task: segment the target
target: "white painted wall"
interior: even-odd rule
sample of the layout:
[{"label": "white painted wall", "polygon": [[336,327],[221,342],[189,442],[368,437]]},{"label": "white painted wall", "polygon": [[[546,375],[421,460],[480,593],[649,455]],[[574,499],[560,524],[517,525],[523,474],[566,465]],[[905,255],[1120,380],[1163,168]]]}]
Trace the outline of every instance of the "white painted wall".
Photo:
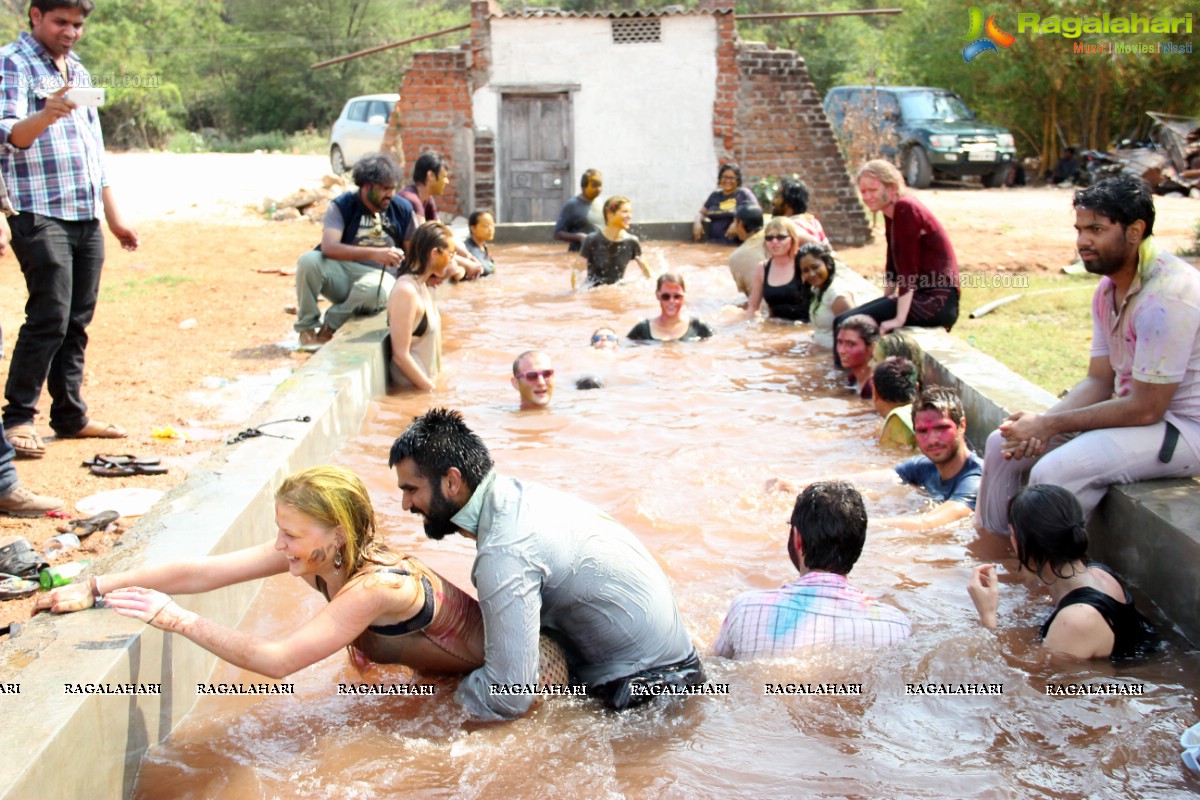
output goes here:
[{"label": "white painted wall", "polygon": [[[499,132],[500,86],[509,92],[520,86],[577,85],[572,95],[574,133],[572,191],[577,194],[579,178],[588,167],[599,168],[605,176],[604,196],[623,194],[633,199],[635,222],[692,219],[708,194],[716,188],[717,159],[712,134],[713,103],[715,98],[717,30],[714,18],[708,15],[663,17],[661,43],[613,44],[609,19],[571,18],[500,18],[492,20],[492,84],[475,92],[473,103],[476,125]],[[504,144],[497,137],[497,179]]]}]

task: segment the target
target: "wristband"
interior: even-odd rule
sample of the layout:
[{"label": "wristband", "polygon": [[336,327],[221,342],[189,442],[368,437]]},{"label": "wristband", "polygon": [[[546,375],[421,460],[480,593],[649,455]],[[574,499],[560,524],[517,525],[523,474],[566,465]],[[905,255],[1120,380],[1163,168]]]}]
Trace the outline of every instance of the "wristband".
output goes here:
[{"label": "wristband", "polygon": [[93,599],[98,600],[104,595],[100,590],[97,576],[94,576],[89,579],[89,584]]}]

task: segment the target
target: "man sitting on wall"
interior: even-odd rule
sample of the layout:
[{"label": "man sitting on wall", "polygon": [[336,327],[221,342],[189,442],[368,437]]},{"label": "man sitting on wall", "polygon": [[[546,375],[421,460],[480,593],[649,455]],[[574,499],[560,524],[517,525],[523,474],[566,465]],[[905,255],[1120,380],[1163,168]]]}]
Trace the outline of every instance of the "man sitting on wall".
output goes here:
[{"label": "man sitting on wall", "polygon": [[797,497],[792,514],[787,545],[788,554],[800,577],[774,590],[745,592],[734,600],[714,645],[714,655],[742,659],[793,655],[803,648],[821,645],[850,646],[887,646],[908,638],[911,632],[910,622],[902,612],[852,587],[846,578],[863,551],[867,528],[867,516],[861,495],[848,482],[832,481],[811,484]]},{"label": "man sitting on wall", "polygon": [[[376,313],[385,308],[394,280],[393,274],[403,259],[403,251],[415,230],[412,210],[407,200],[394,196],[401,177],[400,167],[390,155],[375,152],[359,160],[351,173],[357,189],[345,192],[330,203],[324,217],[321,244],[298,259],[296,273],[297,319],[294,325],[301,347],[316,348],[331,340],[334,334],[351,316]],[[322,296],[332,301],[322,320],[318,300]]]},{"label": "man sitting on wall", "polygon": [[1200,469],[1200,278],[1194,267],[1156,246],[1152,236],[1155,212],[1151,191],[1144,180],[1121,174],[1074,193],[1078,253],[1087,271],[1101,276],[1092,300],[1093,335],[1087,376],[1056,404],[1041,414],[1021,410],[1009,416],[988,439],[977,528],[1008,536],[1008,502],[1020,488],[1026,471],[1030,484],[1048,483],[1061,486],[1074,494],[1089,517],[1111,485],[1156,478],[1195,476]]},{"label": "man sitting on wall", "polygon": [[784,178],[780,182],[772,203],[772,213],[776,216],[787,216],[797,225],[801,234],[800,246],[813,241],[829,245],[829,240],[816,216],[808,212],[809,190],[802,180],[792,178]]},{"label": "man sitting on wall", "polygon": [[732,276],[739,291],[748,296],[751,292],[754,275],[766,257],[764,247],[764,220],[761,207],[747,203],[738,205],[735,210],[735,218],[727,234],[731,238],[735,238],[743,243],[729,256],[729,265]]},{"label": "man sitting on wall", "polygon": [[965,438],[966,418],[959,394],[953,389],[935,386],[922,391],[914,405],[912,417],[915,438],[921,454],[899,464],[895,470],[902,480],[922,488],[940,502],[935,508],[922,514],[882,519],[879,524],[914,531],[927,530],[944,526],[970,515],[975,509],[983,463],[970,449]]},{"label": "man sitting on wall", "polygon": [[568,252],[579,252],[583,242],[589,234],[600,230],[603,226],[603,220],[595,202],[602,190],[603,178],[597,169],[586,169],[581,179],[581,193],[567,200],[560,211],[554,231],[554,239],[569,243]]},{"label": "man sitting on wall", "polygon": [[[413,182],[398,193],[411,203],[417,227],[427,221],[440,221],[435,198],[444,194],[451,177],[448,165],[440,155],[434,152],[425,152],[416,160],[413,172]],[[452,281],[475,279],[483,273],[483,265],[467,251],[462,241],[457,241],[455,263],[447,270],[446,277]]]},{"label": "man sitting on wall", "polygon": [[705,682],[704,672],[660,566],[636,537],[611,517],[587,503],[531,481],[497,474],[486,445],[457,412],[436,407],[412,422],[391,447],[389,465],[394,466],[405,509],[423,516],[426,535],[436,540],[457,532],[476,542],[476,555],[471,574],[482,612],[485,640],[485,664],[462,679],[454,695],[470,714],[483,719],[511,719],[526,714],[534,699],[530,693],[495,690],[537,684],[539,673],[539,636],[543,633],[559,642],[567,652],[571,680],[618,711],[647,702],[657,695]]}]

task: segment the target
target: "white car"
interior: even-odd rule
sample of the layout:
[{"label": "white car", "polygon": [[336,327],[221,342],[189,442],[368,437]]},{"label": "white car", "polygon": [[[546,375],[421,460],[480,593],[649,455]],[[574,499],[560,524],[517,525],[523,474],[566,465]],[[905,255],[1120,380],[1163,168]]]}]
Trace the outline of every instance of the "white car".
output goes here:
[{"label": "white car", "polygon": [[358,160],[369,153],[379,151],[393,109],[399,98],[399,94],[374,94],[351,98],[345,105],[332,128],[330,140],[330,161],[333,172],[339,175],[351,169]]}]

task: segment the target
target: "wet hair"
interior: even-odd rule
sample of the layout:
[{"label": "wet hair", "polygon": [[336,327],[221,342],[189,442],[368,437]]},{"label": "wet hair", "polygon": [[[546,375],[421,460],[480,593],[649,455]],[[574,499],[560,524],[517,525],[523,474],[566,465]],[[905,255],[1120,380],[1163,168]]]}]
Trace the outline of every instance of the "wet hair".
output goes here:
[{"label": "wet hair", "polygon": [[482,439],[467,426],[460,411],[437,407],[416,418],[394,442],[389,453],[389,467],[394,467],[406,458],[412,459],[419,475],[430,482],[438,481],[446,475],[451,467],[458,469],[469,491],[474,492],[493,467],[493,461]]},{"label": "wet hair", "polygon": [[576,390],[590,390],[604,388],[604,380],[596,376],[583,376],[576,380]]},{"label": "wet hair", "polygon": [[1123,173],[1116,176],[1104,179],[1088,187],[1075,191],[1073,204],[1075,209],[1090,211],[1099,214],[1120,225],[1123,230],[1138,219],[1145,222],[1144,238],[1152,235],[1155,218],[1155,209],[1149,185],[1143,179]]},{"label": "wet hair", "polygon": [[686,294],[686,285],[681,274],[670,272],[664,272],[656,279],[656,293],[661,290],[662,286],[666,283],[670,283],[677,284]]},{"label": "wet hair", "polygon": [[[764,230],[764,235],[770,235],[771,233],[780,231],[786,234],[791,241],[790,249],[795,257],[795,252],[799,244],[800,234],[799,230],[794,222],[788,218],[783,216],[774,216],[766,224]],[[764,240],[764,252],[766,252],[766,244]]]},{"label": "wet hair", "polygon": [[484,210],[476,210],[471,213],[468,218],[468,225],[472,228],[478,225],[483,215],[493,216],[493,222],[495,218],[490,210],[482,209]]},{"label": "wet hair", "polygon": [[737,184],[740,188],[743,182],[743,178],[741,168],[735,163],[732,162],[721,165],[718,171],[718,183],[719,183],[722,175],[727,171],[732,171],[736,178]]},{"label": "wet hair", "polygon": [[863,176],[874,178],[886,187],[893,187],[898,194],[905,186],[902,175],[895,165],[885,159],[875,159],[867,162],[860,167],[856,175],[856,185]]},{"label": "wet hair", "polygon": [[284,480],[275,494],[275,500],[312,518],[322,525],[332,529],[340,525],[345,533],[344,561],[351,575],[366,562],[390,564],[398,560],[383,544],[375,540],[376,522],[374,510],[366,487],[357,475],[343,467],[327,465],[311,468],[291,475]]},{"label": "wet hair", "polygon": [[602,180],[602,175],[600,171],[594,168],[590,168],[585,170],[581,178],[580,186],[581,190],[585,190],[588,186],[589,183],[592,178],[598,178]]},{"label": "wet hair", "polygon": [[359,160],[355,165],[352,172],[352,178],[356,186],[363,187],[369,184],[381,186],[394,187],[398,186],[402,179],[401,167],[391,155],[384,153],[372,153]]},{"label": "wet hair", "polygon": [[743,229],[747,235],[751,234],[763,227],[763,212],[760,206],[749,203],[741,203],[736,206],[735,213],[736,220],[742,224]]},{"label": "wet hair", "polygon": [[520,363],[527,358],[538,354],[542,354],[544,351],[536,350],[528,350],[521,353],[514,361],[512,365],[513,376],[515,377],[520,374]]},{"label": "wet hair", "polygon": [[865,542],[868,520],[862,496],[850,483],[843,481],[825,481],[811,484],[798,495],[791,517],[791,524],[798,533],[803,552],[804,565],[810,570],[820,570],[842,575],[849,573],[860,556]]},{"label": "wet hair", "polygon": [[894,331],[880,337],[874,348],[875,361],[882,361],[887,358],[895,356],[906,358],[920,369],[924,365],[923,350],[912,336],[902,331]]},{"label": "wet hair", "polygon": [[917,367],[905,357],[893,356],[885,359],[875,367],[873,374],[874,395],[887,403],[906,404],[915,402],[919,395],[919,375]]},{"label": "wet hair", "polygon": [[931,386],[921,391],[912,409],[912,417],[914,424],[919,413],[927,411],[933,411],[950,418],[955,425],[961,425],[965,418],[965,413],[960,395],[954,388],[940,386]]},{"label": "wet hair", "polygon": [[873,347],[880,336],[880,332],[878,324],[873,318],[865,314],[856,314],[844,319],[837,331],[850,330],[856,331],[868,347]]},{"label": "wet hair", "polygon": [[[82,11],[85,19],[94,11],[94,0],[30,0],[29,12],[36,8],[43,16],[49,12],[61,9],[78,9]],[[29,21],[32,29],[32,17],[30,12]]]},{"label": "wet hair", "polygon": [[619,210],[622,205],[632,205],[631,200],[626,196],[616,195],[609,198],[603,205],[603,217],[606,224],[611,215]]},{"label": "wet hair", "polygon": [[448,247],[453,237],[451,229],[443,223],[431,220],[423,223],[417,228],[400,268],[400,274],[424,275],[428,271],[430,263],[430,258],[434,249],[444,249]]},{"label": "wet hair", "polygon": [[801,214],[807,212],[810,193],[808,188],[802,180],[791,178],[786,178],[780,181],[778,191],[784,203],[791,209],[793,214]]},{"label": "wet hair", "polygon": [[832,252],[826,244],[818,242],[809,242],[800,246],[796,253],[795,261],[797,274],[799,274],[801,260],[807,256],[815,257],[826,265],[828,272],[825,282],[816,289],[816,299],[818,303],[832,282],[836,271],[835,260]]},{"label": "wet hair", "polygon": [[440,154],[430,151],[421,154],[415,163],[412,176],[414,184],[425,184],[428,179],[428,173],[432,170],[435,178],[439,175],[444,164],[444,160]]},{"label": "wet hair", "polygon": [[1027,487],[1012,498],[1009,504],[1009,518],[1015,534],[1017,558],[1020,564],[1034,573],[1041,579],[1043,570],[1048,566],[1053,574],[1059,578],[1071,577],[1063,572],[1064,568],[1075,561],[1086,560],[1088,542],[1085,517],[1077,498],[1066,489],[1051,484],[1035,484]]}]

